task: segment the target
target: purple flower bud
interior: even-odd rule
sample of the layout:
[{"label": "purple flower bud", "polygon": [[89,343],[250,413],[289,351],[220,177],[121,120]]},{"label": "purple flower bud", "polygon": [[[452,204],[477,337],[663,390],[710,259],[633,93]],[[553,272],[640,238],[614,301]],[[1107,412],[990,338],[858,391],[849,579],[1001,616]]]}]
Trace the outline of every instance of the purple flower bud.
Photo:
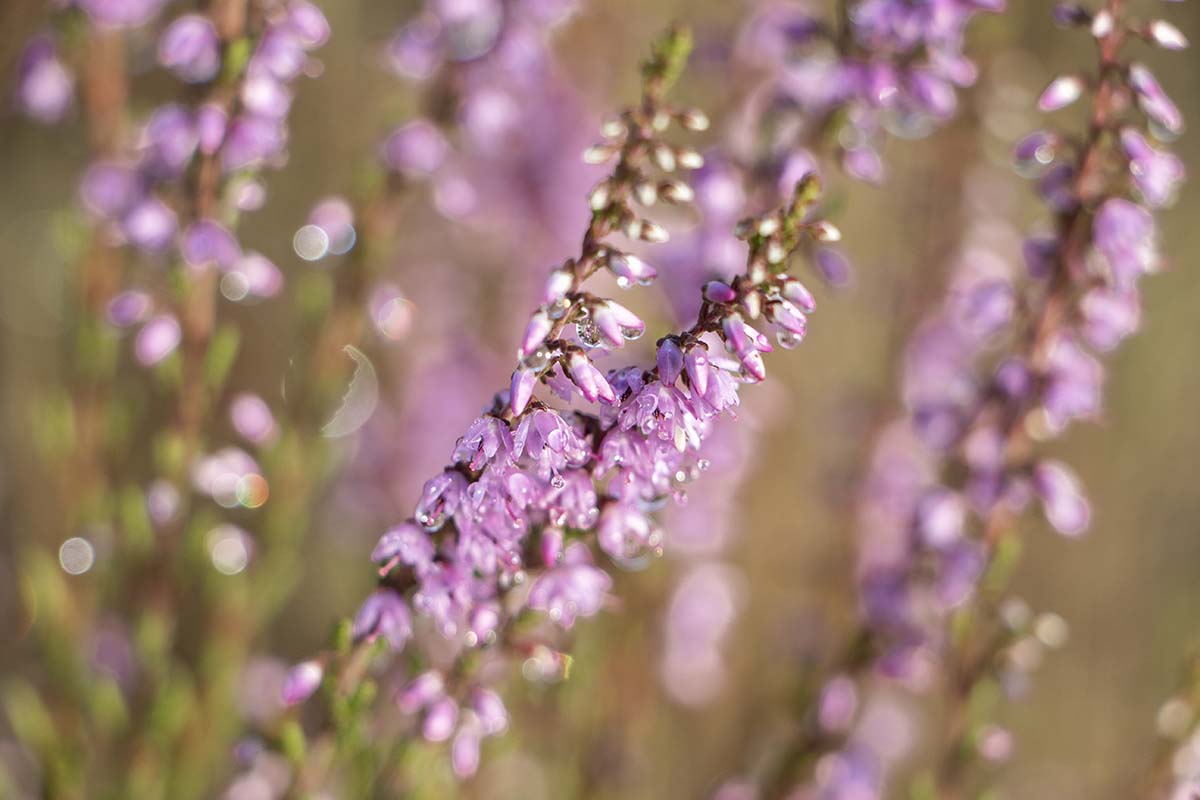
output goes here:
[{"label": "purple flower bud", "polygon": [[474,776],[478,769],[481,756],[481,736],[480,723],[469,715],[465,715],[464,723],[460,726],[451,746],[451,764],[452,770],[457,778],[464,780]]},{"label": "purple flower bud", "polygon": [[886,177],[886,169],[878,152],[870,147],[854,147],[844,151],[841,162],[842,167],[849,176],[873,185],[882,184]]},{"label": "purple flower bud", "polygon": [[806,334],[807,322],[803,313],[794,305],[786,299],[781,299],[769,303],[767,307],[767,318],[782,328],[800,337]]},{"label": "purple flower bud", "polygon": [[239,116],[229,125],[221,150],[222,167],[224,171],[229,172],[257,165],[281,154],[286,144],[286,132],[280,121],[243,114]]},{"label": "purple flower bud", "polygon": [[419,675],[400,690],[396,697],[397,705],[403,713],[412,714],[424,708],[443,695],[444,689],[444,679],[439,672],[430,670]]},{"label": "purple flower bud", "polygon": [[53,41],[47,34],[33,37],[24,50],[17,68],[16,102],[21,111],[34,120],[46,124],[52,124],[62,119],[71,107],[74,90],[74,79],[60,61]]},{"label": "purple flower bud", "polygon": [[608,267],[618,278],[618,282],[626,286],[635,284],[642,285],[649,285],[657,276],[657,271],[643,260],[631,254],[613,252],[605,262]]},{"label": "purple flower bud", "polygon": [[469,632],[468,645],[494,642],[501,621],[499,605],[493,602],[478,604],[472,611],[469,622]]},{"label": "purple flower bud", "polygon": [[1130,171],[1140,192],[1150,206],[1159,207],[1166,205],[1174,198],[1178,184],[1184,179],[1185,173],[1182,161],[1172,153],[1156,149],[1134,128],[1124,128],[1120,135],[1122,146],[1130,161]]},{"label": "purple flower bud", "polygon": [[123,328],[131,326],[145,319],[152,307],[151,299],[146,293],[138,291],[125,291],[112,298],[107,307],[107,318],[110,324],[116,327]]},{"label": "purple flower bud", "polygon": [[320,9],[305,0],[292,0],[287,7],[287,26],[299,39],[304,48],[313,49],[321,47],[328,41],[331,31],[330,25]]},{"label": "purple flower bud", "polygon": [[443,696],[432,703],[427,712],[422,727],[422,735],[427,741],[434,742],[446,741],[453,733],[457,724],[459,711],[458,706],[453,699]]},{"label": "purple flower bud", "polygon": [[152,253],[162,252],[173,242],[177,227],[177,218],[174,212],[156,197],[148,197],[133,207],[122,221],[122,231],[130,243],[143,250]]},{"label": "purple flower bud", "polygon": [[[248,252],[238,260],[228,272],[229,276],[239,279],[239,290],[253,296],[263,298],[276,296],[281,290],[283,285],[283,275],[276,265],[258,252]],[[241,298],[230,292],[226,292],[227,297],[236,300]],[[221,284],[224,292],[225,285]]]},{"label": "purple flower bud", "polygon": [[276,431],[276,424],[270,409],[262,398],[253,393],[240,393],[233,398],[230,407],[230,417],[233,427],[242,437],[255,444],[263,444],[272,439]]},{"label": "purple flower bud", "polygon": [[324,674],[324,669],[320,663],[310,660],[295,665],[287,673],[282,691],[282,699],[285,705],[294,706],[304,702],[316,692],[320,685]]},{"label": "purple flower bud", "polygon": [[352,632],[356,639],[382,637],[386,640],[392,650],[398,652],[402,650],[412,634],[411,616],[403,597],[392,589],[379,589],[368,597],[360,607],[353,621]]},{"label": "purple flower bud", "polygon": [[519,356],[529,356],[539,349],[552,329],[553,324],[548,314],[544,311],[538,311],[531,318],[525,330],[520,350]]},{"label": "purple flower bud", "polygon": [[921,498],[917,511],[917,527],[924,541],[930,546],[936,548],[946,548],[958,541],[962,535],[965,519],[966,507],[961,497],[956,493],[942,489],[933,489]]},{"label": "purple flower bud", "polygon": [[80,184],[80,199],[88,212],[101,219],[120,218],[141,196],[140,180],[133,169],[126,165],[110,161],[100,161],[91,166],[84,175]]},{"label": "purple flower bud", "polygon": [[705,299],[715,303],[730,303],[736,300],[737,296],[736,292],[728,285],[719,281],[711,281],[704,286],[703,292]]},{"label": "purple flower bud", "polygon": [[1090,506],[1083,494],[1082,487],[1077,477],[1066,465],[1056,461],[1042,461],[1034,469],[1034,487],[1043,504],[1044,512],[1051,526],[1064,535],[1077,536],[1086,530],[1090,522]]},{"label": "purple flower bud", "polygon": [[496,692],[487,689],[477,688],[472,692],[471,705],[480,722],[486,735],[496,735],[502,733],[508,726],[508,713],[502,700]]},{"label": "purple flower bud", "polygon": [[182,338],[181,328],[177,320],[172,315],[160,315],[153,318],[142,327],[135,340],[135,356],[143,366],[152,366],[163,360],[177,348]]},{"label": "purple flower bud", "polygon": [[552,527],[543,529],[540,542],[540,548],[543,564],[547,567],[553,567],[561,560],[563,553],[564,536],[561,529]]},{"label": "purple flower bud", "polygon": [[220,223],[211,219],[202,219],[190,225],[184,233],[181,251],[184,258],[193,268],[202,269],[214,264],[223,269],[231,268],[242,255],[241,247],[230,231]]},{"label": "purple flower bud", "polygon": [[850,285],[853,275],[850,263],[840,251],[832,248],[825,247],[816,249],[814,253],[815,264],[820,274],[830,286],[837,288],[843,288]]},{"label": "purple flower bud", "polygon": [[611,404],[617,401],[615,392],[603,374],[594,366],[589,358],[581,352],[576,351],[568,358],[568,374],[586,400],[590,402],[600,401]]},{"label": "purple flower bud", "polygon": [[426,120],[416,120],[396,129],[383,144],[382,155],[384,162],[390,169],[416,177],[425,177],[431,175],[443,164],[450,149],[449,145],[438,128]]},{"label": "purple flower bud", "polygon": [[510,392],[510,406],[514,416],[519,416],[524,411],[532,397],[537,378],[537,373],[530,369],[516,369],[512,376]]},{"label": "purple flower bud", "polygon": [[733,352],[740,357],[755,351],[754,345],[746,330],[747,326],[739,314],[731,314],[723,319],[722,326],[725,341]]},{"label": "purple flower bud", "polygon": [[1045,112],[1052,112],[1069,106],[1081,97],[1086,87],[1083,79],[1076,75],[1064,75],[1056,78],[1048,85],[1039,98],[1038,103],[1039,109]]},{"label": "purple flower bud", "polygon": [[160,64],[173,72],[184,81],[195,83],[207,82],[216,76],[220,67],[220,54],[218,33],[211,20],[199,14],[185,14],[173,21],[161,35],[158,45],[158,60]]},{"label": "purple flower bud", "polygon": [[1168,132],[1176,135],[1182,132],[1184,125],[1182,114],[1174,103],[1161,87],[1153,73],[1146,66],[1135,62],[1129,66],[1129,83],[1137,96],[1140,107],[1144,113]]},{"label": "purple flower bud", "polygon": [[1049,238],[1041,239],[1027,239],[1022,246],[1022,252],[1029,275],[1035,279],[1042,280],[1047,278],[1054,274],[1058,264],[1060,243],[1057,239]]},{"label": "purple flower bud", "polygon": [[226,112],[220,105],[211,102],[200,105],[196,112],[195,119],[195,126],[200,153],[211,155],[217,152],[224,141],[228,123],[228,116]]},{"label": "purple flower bud", "polygon": [[240,97],[243,107],[252,114],[261,118],[276,120],[283,120],[292,105],[292,94],[278,78],[265,72],[258,72],[247,77],[241,87]]},{"label": "purple flower bud", "polygon": [[322,229],[328,238],[328,252],[338,255],[346,253],[353,247],[357,236],[354,226],[354,213],[350,203],[341,197],[335,196],[325,198],[318,202],[308,214],[307,223]]},{"label": "purple flower bud", "polygon": [[148,121],[142,133],[141,147],[145,153],[145,168],[157,177],[173,178],[181,175],[192,159],[198,144],[198,137],[192,113],[186,108],[176,103],[160,107]]},{"label": "purple flower bud", "polygon": [[808,315],[816,311],[816,302],[814,297],[811,293],[800,281],[789,278],[783,285],[781,291],[782,296],[796,305]]},{"label": "purple flower bud", "polygon": [[681,374],[684,368],[684,356],[676,338],[668,337],[659,344],[656,361],[660,380],[664,385],[673,386]]},{"label": "purple flower bud", "polygon": [[702,396],[707,394],[709,379],[709,363],[707,357],[707,350],[703,346],[697,345],[689,349],[685,355],[685,368],[689,381],[695,392]]},{"label": "purple flower bud", "polygon": [[846,675],[837,675],[824,685],[819,699],[818,714],[822,730],[831,733],[840,733],[849,729],[857,712],[858,704],[858,694],[854,681]]}]

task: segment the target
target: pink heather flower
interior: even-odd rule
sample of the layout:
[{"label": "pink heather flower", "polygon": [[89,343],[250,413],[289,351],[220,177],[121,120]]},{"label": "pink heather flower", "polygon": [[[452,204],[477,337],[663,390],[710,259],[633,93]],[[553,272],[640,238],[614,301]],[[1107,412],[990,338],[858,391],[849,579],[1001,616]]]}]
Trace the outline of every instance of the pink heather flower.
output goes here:
[{"label": "pink heather flower", "polygon": [[446,159],[451,148],[438,128],[427,120],[415,120],[395,130],[383,144],[382,154],[384,162],[390,169],[416,177],[428,177],[438,170]]},{"label": "pink heather flower", "polygon": [[353,621],[352,630],[355,639],[382,637],[386,640],[393,651],[401,651],[412,634],[412,628],[409,610],[402,596],[389,589],[380,589],[369,596],[359,609]]},{"label": "pink heather flower", "polygon": [[419,675],[400,690],[396,698],[397,705],[403,713],[415,713],[428,706],[443,695],[444,689],[444,680],[440,672],[434,671],[428,671]]},{"label": "pink heather flower", "polygon": [[182,337],[180,325],[174,316],[165,314],[154,317],[145,324],[138,333],[135,342],[135,354],[139,362],[144,366],[152,366],[162,361],[178,347]]},{"label": "pink heather flower", "polygon": [[615,403],[617,398],[613,389],[603,374],[592,363],[585,353],[575,351],[568,359],[568,374],[585,399],[591,402],[601,401],[607,403]]},{"label": "pink heather flower", "polygon": [[1140,132],[1132,128],[1124,128],[1120,135],[1122,147],[1130,161],[1129,168],[1138,189],[1148,205],[1156,208],[1169,204],[1176,195],[1177,188],[1185,176],[1184,164],[1175,154],[1154,148]]},{"label": "pink heather flower", "polygon": [[422,735],[428,742],[440,742],[448,740],[454,732],[457,725],[459,714],[459,707],[453,699],[444,696],[432,702],[427,711],[422,726]]},{"label": "pink heather flower", "polygon": [[200,269],[215,265],[223,269],[232,268],[242,256],[241,248],[234,236],[223,224],[210,219],[204,219],[191,224],[184,233],[181,251],[184,258],[192,268]]},{"label": "pink heather flower", "polygon": [[403,523],[390,529],[383,534],[371,554],[371,560],[378,564],[386,564],[394,560],[418,569],[426,568],[432,563],[435,552],[432,540],[427,533],[412,523]]},{"label": "pink heather flower", "polygon": [[528,607],[545,613],[565,628],[572,627],[576,618],[593,616],[599,611],[613,581],[606,572],[593,566],[591,558],[586,546],[577,541],[566,548],[561,563],[549,569],[537,578],[530,590],[528,598]]},{"label": "pink heather flower", "polygon": [[514,416],[519,416],[523,413],[532,397],[537,380],[537,374],[531,369],[516,369],[512,376],[510,391],[510,406]]},{"label": "pink heather flower", "polygon": [[1043,461],[1034,468],[1034,487],[1042,502],[1046,518],[1057,531],[1068,536],[1076,536],[1083,533],[1089,525],[1091,513],[1090,505],[1084,495],[1080,481],[1066,465],[1056,461]]},{"label": "pink heather flower", "polygon": [[220,67],[220,52],[217,31],[211,20],[199,14],[185,14],[175,19],[163,32],[158,43],[158,62],[186,82],[199,83],[209,81],[216,76]]},{"label": "pink heather flower", "polygon": [[621,504],[611,504],[601,514],[597,529],[597,540],[602,550],[618,562],[629,562],[644,554],[646,550],[658,544],[659,534],[650,519],[640,512]]},{"label": "pink heather flower", "polygon": [[265,401],[254,393],[240,393],[233,398],[230,407],[230,419],[235,430],[244,438],[252,443],[261,445],[269,441],[274,437],[276,430],[275,419]]},{"label": "pink heather flower", "polygon": [[310,660],[297,664],[288,671],[282,691],[282,698],[285,705],[292,706],[302,703],[312,696],[320,686],[325,671],[319,662]]},{"label": "pink heather flower", "polygon": [[146,293],[134,290],[119,293],[108,303],[106,316],[109,323],[115,327],[126,328],[143,321],[148,315],[152,309],[152,300]]},{"label": "pink heather flower", "polygon": [[40,35],[31,39],[24,50],[17,68],[16,102],[21,111],[34,120],[46,124],[52,124],[61,120],[68,112],[73,102],[74,92],[74,79],[60,60],[53,40],[47,35]]}]

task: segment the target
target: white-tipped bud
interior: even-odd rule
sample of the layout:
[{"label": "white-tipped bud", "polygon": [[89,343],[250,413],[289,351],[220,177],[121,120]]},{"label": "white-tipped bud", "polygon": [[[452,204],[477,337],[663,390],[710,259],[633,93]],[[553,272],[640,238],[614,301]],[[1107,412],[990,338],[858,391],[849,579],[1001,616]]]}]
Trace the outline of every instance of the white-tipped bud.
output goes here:
[{"label": "white-tipped bud", "polygon": [[821,220],[812,227],[812,235],[817,241],[826,242],[837,242],[841,240],[842,236],[841,232],[834,224],[827,220]]},{"label": "white-tipped bud", "polygon": [[1182,50],[1188,47],[1189,43],[1186,37],[1179,28],[1164,20],[1154,20],[1147,26],[1147,37],[1155,44],[1167,50]]},{"label": "white-tipped bud", "polygon": [[773,235],[779,230],[781,225],[778,217],[771,215],[759,220],[756,225],[756,231],[759,236],[766,237]]},{"label": "white-tipped bud", "polygon": [[670,121],[670,115],[663,111],[657,111],[651,119],[651,127],[657,132],[663,132],[669,127]]},{"label": "white-tipped bud", "polygon": [[773,239],[768,242],[765,251],[765,256],[769,264],[775,265],[781,263],[786,258],[786,251],[782,244],[777,239]]},{"label": "white-tipped bud", "polygon": [[694,198],[694,192],[691,186],[681,181],[666,181],[659,186],[658,193],[661,198],[667,202],[680,204],[693,202]]},{"label": "white-tipped bud", "polygon": [[665,228],[658,224],[648,220],[644,220],[641,224],[640,237],[644,241],[652,243],[666,243],[669,239],[669,235]]},{"label": "white-tipped bud", "polygon": [[676,155],[679,166],[684,169],[691,170],[700,169],[704,164],[704,160],[701,154],[696,150],[689,148],[682,148],[677,151]]},{"label": "white-tipped bud", "polygon": [[1092,36],[1098,39],[1109,36],[1113,32],[1115,25],[1113,14],[1106,10],[1101,10],[1093,16],[1091,27]]},{"label": "white-tipped bud", "polygon": [[601,128],[601,132],[604,137],[611,139],[617,139],[623,137],[627,132],[627,128],[625,122],[619,118],[611,118],[603,122]]},{"label": "white-tipped bud", "polygon": [[637,200],[642,206],[652,206],[658,200],[658,191],[656,185],[650,182],[640,182],[635,186],[634,193]]},{"label": "white-tipped bud", "polygon": [[679,121],[682,127],[688,130],[698,132],[706,131],[710,125],[710,121],[707,115],[699,109],[688,109],[679,114]]},{"label": "white-tipped bud", "polygon": [[671,147],[664,144],[656,144],[652,151],[652,158],[659,168],[666,172],[671,172],[675,170],[677,166],[675,154]]},{"label": "white-tipped bud", "polygon": [[1038,103],[1039,109],[1046,112],[1056,111],[1073,103],[1081,97],[1085,88],[1084,82],[1078,75],[1064,75],[1056,78],[1050,83],[1039,98]]},{"label": "white-tipped bud", "polygon": [[601,211],[607,207],[610,199],[610,191],[607,182],[599,184],[593,188],[589,195],[589,206],[594,211]]},{"label": "white-tipped bud", "polygon": [[596,165],[605,163],[613,157],[616,153],[617,149],[611,145],[595,145],[585,150],[582,157],[585,163]]}]

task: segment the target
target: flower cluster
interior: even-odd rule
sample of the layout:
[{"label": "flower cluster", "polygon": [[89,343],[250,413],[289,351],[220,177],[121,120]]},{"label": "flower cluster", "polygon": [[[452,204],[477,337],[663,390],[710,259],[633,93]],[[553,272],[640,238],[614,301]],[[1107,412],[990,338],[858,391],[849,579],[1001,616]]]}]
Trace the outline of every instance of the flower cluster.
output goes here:
[{"label": "flower cluster", "polygon": [[[546,645],[519,639],[514,622],[538,611],[565,627],[600,610],[612,580],[594,561],[589,540],[618,565],[631,565],[662,551],[663,534],[651,513],[679,492],[714,419],[738,405],[738,385],[765,378],[762,355],[774,347],[748,320],[773,323],[780,341],[793,346],[803,335],[813,299],[802,285],[782,271],[790,254],[804,241],[837,236],[832,224],[809,216],[819,192],[814,177],[801,183],[789,208],[741,222],[738,233],[751,246],[748,269],[733,281],[706,284],[699,320],[685,332],[660,339],[654,365],[602,371],[594,360],[644,333],[645,324],[622,305],[583,290],[584,280],[605,269],[626,284],[648,283],[655,270],[608,240],[615,233],[650,242],[665,239],[665,230],[640,211],[653,197],[681,203],[692,196],[687,183],[655,174],[701,166],[696,151],[666,143],[661,136],[674,121],[688,130],[705,127],[700,112],[667,108],[660,95],[675,79],[686,53],[687,39],[677,31],[660,42],[646,67],[643,103],[605,125],[606,142],[586,154],[593,161],[617,159],[611,173],[588,195],[593,214],[579,256],[550,274],[543,301],[526,328],[509,392],[499,393],[489,413],[473,422],[454,450],[454,464],[425,484],[411,520],[386,532],[373,553],[382,577],[380,588],[361,608],[353,626],[356,639],[384,638],[397,650],[414,635],[414,611],[460,647],[459,662],[475,649],[493,653],[506,647],[531,654],[526,670],[546,677],[562,668],[562,658]],[[459,774],[470,774],[477,762],[480,733],[503,727],[476,724],[483,716],[470,703],[479,688],[458,669],[423,673],[401,693],[405,706],[423,713],[422,732],[432,741],[454,736],[453,762]],[[540,383],[571,406],[560,409],[534,395]],[[311,683],[289,699],[300,700],[317,687]]]},{"label": "flower cluster", "polygon": [[[1153,213],[1170,200],[1183,173],[1178,160],[1146,138],[1170,139],[1182,129],[1178,112],[1145,65],[1121,58],[1122,45],[1135,36],[1175,50],[1183,37],[1164,21],[1135,25],[1114,4],[1093,14],[1076,9],[1069,22],[1090,28],[1100,50],[1100,71],[1092,80],[1073,75],[1053,81],[1039,100],[1040,108],[1053,111],[1091,91],[1093,127],[1085,140],[1054,130],[1038,131],[1017,145],[1018,166],[1038,177],[1038,189],[1055,220],[1054,232],[1025,240],[1025,276],[986,251],[964,261],[942,305],[917,332],[908,350],[903,390],[907,413],[880,441],[864,497],[862,551],[859,576],[864,627],[815,702],[805,751],[819,752],[851,731],[854,717],[823,713],[863,689],[846,677],[873,672],[920,690],[933,684],[941,665],[953,707],[937,779],[943,791],[954,793],[973,757],[988,758],[991,721],[971,718],[966,705],[978,683],[994,679],[1013,692],[1023,686],[1029,650],[1062,642],[1061,619],[1016,612],[996,613],[979,593],[984,574],[998,580],[1010,566],[1005,549],[1021,511],[1036,503],[1052,528],[1069,537],[1087,529],[1091,512],[1078,478],[1066,464],[1040,454],[1034,444],[1059,436],[1075,420],[1094,418],[1101,409],[1104,367],[1100,357],[1137,329],[1140,310],[1137,281],[1160,266]],[[846,749],[826,755],[827,768],[818,767],[811,789],[836,796],[843,777],[873,797],[882,793],[881,755],[864,751],[852,738]],[[951,614],[970,620],[968,634],[947,638]],[[832,768],[854,762],[853,771]]]}]

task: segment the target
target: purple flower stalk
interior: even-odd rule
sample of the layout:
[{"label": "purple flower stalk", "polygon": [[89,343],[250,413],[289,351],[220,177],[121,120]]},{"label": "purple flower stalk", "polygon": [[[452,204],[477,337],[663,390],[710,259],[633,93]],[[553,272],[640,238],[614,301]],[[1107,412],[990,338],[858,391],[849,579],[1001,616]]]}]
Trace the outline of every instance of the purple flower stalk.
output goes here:
[{"label": "purple flower stalk", "polygon": [[[864,693],[871,674],[921,691],[944,680],[950,709],[935,775],[939,797],[960,797],[969,766],[1000,751],[991,720],[974,716],[967,700],[982,682],[995,681],[1012,694],[1027,682],[1028,649],[1059,646],[1065,638],[1065,625],[1054,615],[1033,616],[1018,600],[1001,601],[980,588],[985,575],[990,586],[1003,585],[1018,520],[1031,504],[1039,508],[1050,527],[1069,537],[1084,533],[1092,514],[1077,477],[1066,464],[1041,456],[1037,442],[1059,436],[1074,420],[1094,418],[1100,412],[1104,370],[1100,357],[1136,328],[1139,315],[1138,280],[1159,264],[1153,211],[1169,200],[1183,172],[1177,159],[1145,138],[1180,126],[1174,107],[1145,67],[1122,60],[1122,44],[1141,32],[1125,16],[1118,1],[1093,14],[1084,11],[1077,23],[1091,28],[1100,48],[1100,75],[1080,82],[1078,93],[1091,99],[1092,135],[1077,146],[1063,133],[1042,130],[1017,146],[1018,166],[1042,172],[1039,190],[1058,223],[1052,238],[1028,241],[1024,279],[1012,267],[986,259],[969,260],[953,280],[944,304],[917,332],[909,348],[904,383],[906,414],[880,441],[864,498],[859,582],[863,625],[834,667],[819,696],[827,697],[852,676]],[[766,785],[781,789],[799,777],[800,791],[838,797],[850,780],[864,797],[882,796],[887,758],[868,749],[865,762],[875,771],[865,790],[859,776],[819,766],[811,778],[793,772],[799,763],[829,764],[863,756],[863,740],[856,734],[870,703],[850,723],[840,714],[832,726],[815,697],[799,738]],[[1038,105],[1059,108],[1072,98],[1076,78],[1054,80]],[[970,625],[952,639],[946,627],[955,615]],[[1142,119],[1123,111],[1140,105]]]},{"label": "purple flower stalk", "polygon": [[[671,122],[694,128],[698,113],[669,111],[660,97],[676,76],[687,53],[687,37],[677,31],[658,43],[645,69],[644,100],[605,128],[606,139],[589,156],[616,160],[611,173],[591,194],[592,217],[578,256],[551,274],[546,297],[522,343],[512,391],[499,393],[488,413],[474,421],[455,447],[454,464],[427,482],[411,520],[385,534],[372,557],[380,564],[381,586],[367,605],[378,604],[382,595],[410,608],[454,644],[454,667],[427,673],[402,692],[405,707],[422,711],[422,735],[435,742],[453,738],[452,763],[461,776],[475,770],[480,732],[474,717],[463,711],[464,700],[480,690],[477,665],[513,653],[527,656],[526,675],[559,676],[565,663],[548,632],[516,625],[541,613],[564,628],[602,608],[612,580],[594,560],[590,542],[619,565],[636,564],[663,551],[664,536],[651,510],[681,491],[678,476],[690,470],[715,418],[738,404],[738,385],[763,379],[762,354],[772,346],[749,322],[765,320],[762,309],[782,297],[794,280],[783,271],[789,254],[830,227],[810,214],[820,190],[814,176],[801,182],[788,208],[743,221],[738,230],[751,249],[748,266],[717,299],[705,298],[697,321],[690,329],[659,341],[659,358],[669,383],[656,366],[603,370],[595,364],[602,349],[641,335],[645,325],[622,306],[584,290],[586,279],[626,256],[610,239],[618,234],[653,242],[662,229],[642,215],[638,186],[655,181],[654,172],[700,161],[693,151],[666,143],[661,135]],[[571,405],[563,410],[537,395],[542,383]],[[434,665],[445,643],[415,656]]]}]

